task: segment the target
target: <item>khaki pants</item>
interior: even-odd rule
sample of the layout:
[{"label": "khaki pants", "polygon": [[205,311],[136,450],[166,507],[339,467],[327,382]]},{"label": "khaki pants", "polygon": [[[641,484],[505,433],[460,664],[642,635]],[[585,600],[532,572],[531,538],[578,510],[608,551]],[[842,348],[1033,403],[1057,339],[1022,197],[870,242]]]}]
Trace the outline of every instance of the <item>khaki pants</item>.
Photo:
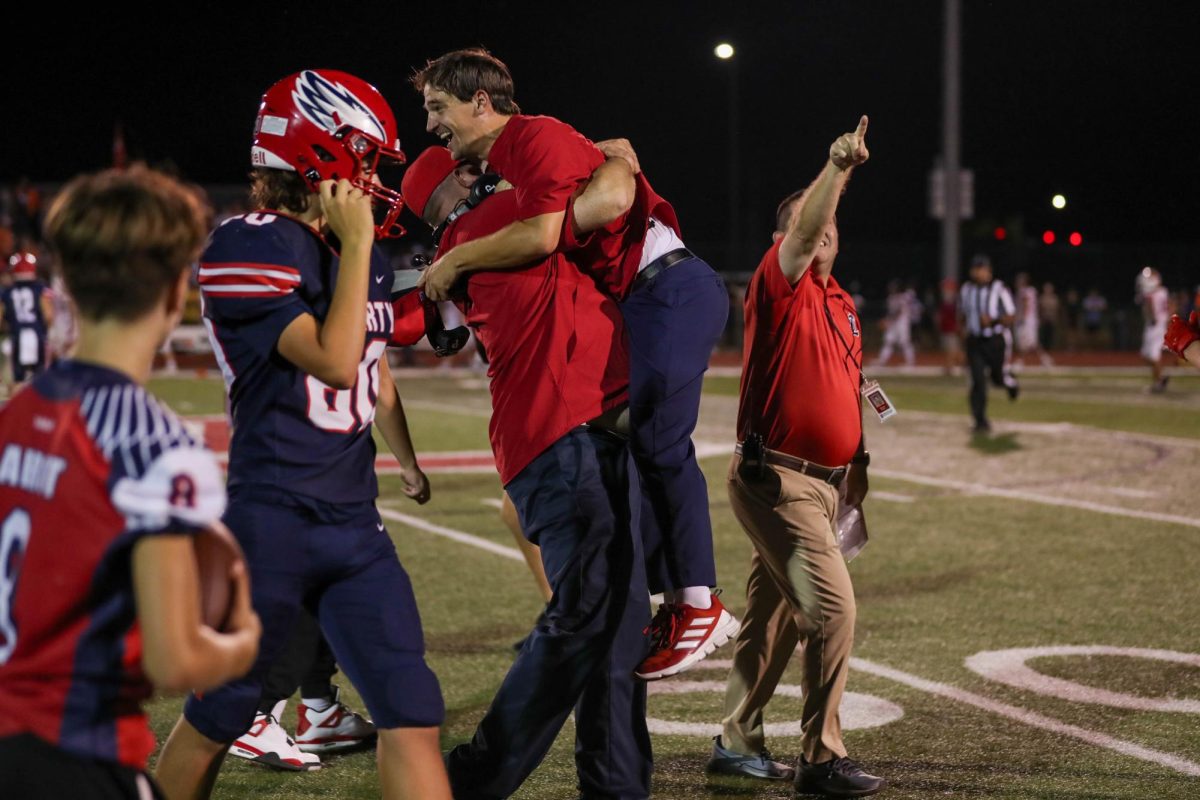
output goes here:
[{"label": "khaki pants", "polygon": [[753,755],[765,748],[763,709],[770,699],[797,644],[803,645],[803,754],[811,764],[846,755],[838,713],[847,678],[856,613],[852,584],[833,529],[838,504],[837,489],[823,482],[783,467],[767,465],[764,478],[746,480],[737,472],[742,458],[735,455],[729,471],[728,490],[733,510],[755,547],[747,590],[747,608],[737,640],[725,701],[723,743],[726,748]]}]

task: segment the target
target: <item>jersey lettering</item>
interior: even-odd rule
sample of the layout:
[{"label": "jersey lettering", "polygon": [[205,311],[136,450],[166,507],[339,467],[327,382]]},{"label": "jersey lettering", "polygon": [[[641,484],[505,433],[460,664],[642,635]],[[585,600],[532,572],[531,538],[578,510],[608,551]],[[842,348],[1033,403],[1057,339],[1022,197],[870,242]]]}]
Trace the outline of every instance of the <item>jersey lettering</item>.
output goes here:
[{"label": "jersey lettering", "polygon": [[59,456],[51,456],[32,448],[24,448],[16,444],[8,444],[0,457],[0,485],[9,485],[50,499],[54,494],[58,481],[67,465],[66,460]]},{"label": "jersey lettering", "polygon": [[245,215],[243,219],[249,225],[261,226],[269,224],[273,222],[278,218],[277,215],[258,212]]},{"label": "jersey lettering", "polygon": [[31,533],[31,522],[29,513],[23,509],[16,507],[0,525],[0,665],[5,664],[11,657],[17,646],[17,632],[15,622],[12,618],[13,599],[22,559]]},{"label": "jersey lettering", "polygon": [[14,287],[11,294],[17,324],[28,325],[36,324],[38,320],[35,311],[36,300],[34,292],[30,287]]},{"label": "jersey lettering", "polygon": [[313,376],[306,375],[306,385],[308,392],[308,418],[315,426],[326,431],[348,433],[361,430],[370,425],[374,419],[379,380],[379,362],[386,348],[386,341],[372,341],[366,347],[358,368],[358,375],[353,387],[345,390],[338,390],[328,386]]}]

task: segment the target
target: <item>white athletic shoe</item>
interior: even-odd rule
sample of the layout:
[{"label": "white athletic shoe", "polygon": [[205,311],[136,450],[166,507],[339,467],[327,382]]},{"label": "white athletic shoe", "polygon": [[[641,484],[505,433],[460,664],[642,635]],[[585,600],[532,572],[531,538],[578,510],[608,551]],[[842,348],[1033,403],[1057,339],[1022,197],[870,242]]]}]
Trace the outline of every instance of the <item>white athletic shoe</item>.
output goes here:
[{"label": "white athletic shoe", "polygon": [[340,689],[335,688],[332,705],[324,711],[318,712],[301,703],[297,707],[298,717],[296,742],[300,750],[310,753],[328,752],[354,748],[373,742],[376,736],[376,728],[372,722],[340,702]]},{"label": "white athletic shoe", "polygon": [[265,714],[259,713],[248,731],[231,745],[228,753],[274,768],[292,771],[305,771],[319,769],[321,765],[319,756],[313,753],[302,752],[279,723],[274,714]]}]

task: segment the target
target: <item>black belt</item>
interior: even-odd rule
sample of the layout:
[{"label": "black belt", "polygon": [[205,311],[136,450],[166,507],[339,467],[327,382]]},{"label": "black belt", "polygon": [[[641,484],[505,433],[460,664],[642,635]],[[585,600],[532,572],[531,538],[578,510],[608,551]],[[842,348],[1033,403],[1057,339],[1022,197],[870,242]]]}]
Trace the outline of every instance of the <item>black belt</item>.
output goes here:
[{"label": "black belt", "polygon": [[653,280],[657,275],[682,261],[696,257],[686,248],[679,248],[668,252],[657,258],[640,271],[634,280],[632,288],[637,289]]},{"label": "black belt", "polygon": [[[827,483],[837,488],[846,476],[847,466],[831,468],[769,449],[764,449],[764,460],[768,463],[794,470]],[[735,447],[735,451],[738,455],[742,455],[742,444],[738,443]]]}]

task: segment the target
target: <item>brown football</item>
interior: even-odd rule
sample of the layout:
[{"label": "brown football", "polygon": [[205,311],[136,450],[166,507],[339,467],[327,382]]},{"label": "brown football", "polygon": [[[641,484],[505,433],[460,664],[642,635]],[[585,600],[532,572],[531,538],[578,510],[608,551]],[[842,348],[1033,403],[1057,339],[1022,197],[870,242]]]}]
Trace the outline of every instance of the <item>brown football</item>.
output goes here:
[{"label": "brown football", "polygon": [[219,521],[194,536],[194,549],[199,580],[202,622],[206,625],[218,631],[224,630],[231,609],[233,584],[231,578],[231,570],[236,562],[243,560],[243,554],[240,546],[228,528]]}]

